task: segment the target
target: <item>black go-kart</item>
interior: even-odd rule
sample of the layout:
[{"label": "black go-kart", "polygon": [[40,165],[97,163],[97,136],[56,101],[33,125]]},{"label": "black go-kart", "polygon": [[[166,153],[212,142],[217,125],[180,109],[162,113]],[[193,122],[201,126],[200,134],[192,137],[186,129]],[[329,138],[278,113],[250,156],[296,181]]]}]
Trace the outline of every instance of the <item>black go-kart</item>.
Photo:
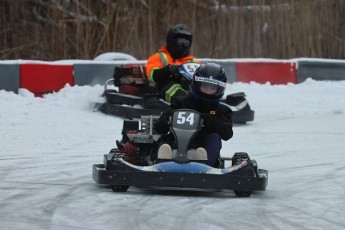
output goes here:
[{"label": "black go-kart", "polygon": [[[219,157],[218,167],[211,167],[207,165],[207,155],[202,158],[195,156],[195,147],[191,144],[195,135],[199,132],[202,127],[203,121],[199,113],[195,111],[186,109],[174,110],[169,118],[170,130],[170,134],[158,134],[155,132],[154,125],[160,116],[142,116],[140,120],[124,120],[121,141],[116,141],[117,148],[112,149],[109,153],[104,155],[103,164],[93,164],[93,179],[97,184],[110,185],[114,192],[124,192],[128,190],[129,186],[144,187],[169,187],[197,189],[224,189],[233,190],[238,197],[249,197],[253,191],[262,191],[266,190],[268,179],[268,172],[263,169],[259,169],[256,161],[250,158],[248,154],[244,152],[238,152],[234,154],[232,158],[225,158]],[[160,140],[167,135],[172,135],[174,140],[171,157],[161,157],[158,153],[158,148],[160,144]],[[231,162],[231,166],[225,166]]]},{"label": "black go-kart", "polygon": [[[169,104],[163,100],[159,93],[156,92],[154,87],[150,85],[148,80],[145,75],[145,66],[141,64],[115,67],[113,78],[108,80],[105,85],[103,95],[106,99],[106,103],[93,103],[94,110],[104,112],[102,113],[128,118],[139,118],[143,115],[160,115],[169,109]],[[246,99],[246,95],[242,92],[227,95],[222,101],[222,102],[227,104],[233,111],[233,123],[245,123],[254,120],[254,113]],[[195,63],[185,63],[179,67],[180,77],[182,80],[182,85],[184,89],[188,90],[190,81],[195,70],[200,64]]]}]

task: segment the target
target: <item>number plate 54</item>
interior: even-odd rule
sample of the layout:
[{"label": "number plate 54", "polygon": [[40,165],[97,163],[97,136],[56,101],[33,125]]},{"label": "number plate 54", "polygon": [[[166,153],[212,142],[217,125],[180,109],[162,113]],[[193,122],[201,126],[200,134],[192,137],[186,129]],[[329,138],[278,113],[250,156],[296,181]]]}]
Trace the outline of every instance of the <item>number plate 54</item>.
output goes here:
[{"label": "number plate 54", "polygon": [[190,130],[199,129],[200,119],[200,114],[195,111],[189,110],[178,110],[173,113],[171,125],[175,128]]}]

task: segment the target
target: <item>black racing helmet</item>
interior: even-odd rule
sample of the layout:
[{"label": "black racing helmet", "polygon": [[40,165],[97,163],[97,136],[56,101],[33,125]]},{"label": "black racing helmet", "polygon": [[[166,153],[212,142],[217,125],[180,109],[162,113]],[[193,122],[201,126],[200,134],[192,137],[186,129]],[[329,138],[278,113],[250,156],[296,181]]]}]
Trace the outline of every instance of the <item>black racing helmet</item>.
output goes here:
[{"label": "black racing helmet", "polygon": [[169,51],[174,59],[179,59],[184,57],[190,54],[190,50],[192,43],[192,34],[190,30],[186,25],[182,24],[178,24],[173,26],[169,29],[166,40],[168,52]]},{"label": "black racing helmet", "polygon": [[193,75],[192,81],[190,86],[193,95],[198,99],[208,102],[214,103],[218,103],[223,96],[227,85],[227,78],[224,69],[220,65],[213,63],[202,63],[196,70]]}]

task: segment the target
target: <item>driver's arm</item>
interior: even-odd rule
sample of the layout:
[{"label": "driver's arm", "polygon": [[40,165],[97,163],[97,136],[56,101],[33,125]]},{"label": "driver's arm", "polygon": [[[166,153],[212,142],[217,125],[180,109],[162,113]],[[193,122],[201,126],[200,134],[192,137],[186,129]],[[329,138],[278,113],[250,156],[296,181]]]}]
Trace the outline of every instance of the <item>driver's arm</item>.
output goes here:
[{"label": "driver's arm", "polygon": [[160,55],[154,54],[148,59],[146,69],[146,73],[150,82],[155,84],[164,85],[170,82],[171,78],[174,74],[178,74],[179,72],[178,67],[179,69],[179,65],[170,64],[166,66],[163,66],[163,65],[159,56]]},{"label": "driver's arm", "polygon": [[168,120],[172,110],[171,110],[167,112],[161,115],[161,116],[157,121],[155,124],[155,127],[154,127],[157,133],[161,134],[165,134],[169,132],[170,128],[169,127],[169,120]]},{"label": "driver's arm", "polygon": [[214,132],[219,134],[222,140],[228,140],[233,137],[232,122],[232,113],[231,109],[228,108],[223,110],[219,113],[217,115],[203,114],[202,115],[204,122],[203,132],[209,133],[213,133]]}]

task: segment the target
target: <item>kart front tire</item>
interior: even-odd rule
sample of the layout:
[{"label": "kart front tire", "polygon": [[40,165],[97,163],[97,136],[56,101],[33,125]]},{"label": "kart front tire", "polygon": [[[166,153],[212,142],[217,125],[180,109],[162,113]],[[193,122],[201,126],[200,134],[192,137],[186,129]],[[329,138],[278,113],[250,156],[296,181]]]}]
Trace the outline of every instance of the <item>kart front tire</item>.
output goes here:
[{"label": "kart front tire", "polygon": [[[242,161],[246,160],[250,160],[250,159],[249,155],[245,152],[236,152],[232,158],[232,165],[240,164]],[[238,197],[249,197],[252,193],[252,191],[246,191],[238,190],[234,190],[235,195]]]},{"label": "kart front tire", "polygon": [[126,192],[128,190],[129,186],[127,185],[114,185],[111,187],[114,192]]},{"label": "kart front tire", "polygon": [[249,197],[252,193],[252,191],[246,191],[234,190],[235,195],[238,197]]},{"label": "kart front tire", "polygon": [[239,164],[243,161],[246,160],[250,160],[250,159],[249,155],[245,152],[237,152],[233,155],[232,160],[232,166],[237,165],[235,164]]}]

